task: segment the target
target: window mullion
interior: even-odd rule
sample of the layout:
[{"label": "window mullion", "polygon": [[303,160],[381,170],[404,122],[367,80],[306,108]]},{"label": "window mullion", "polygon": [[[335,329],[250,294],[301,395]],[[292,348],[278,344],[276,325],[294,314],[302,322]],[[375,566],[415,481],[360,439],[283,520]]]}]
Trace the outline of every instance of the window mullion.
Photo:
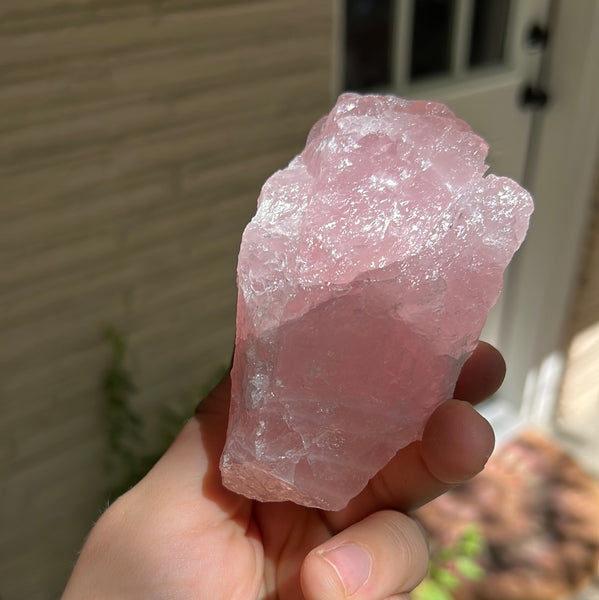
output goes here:
[{"label": "window mullion", "polygon": [[468,67],[473,17],[473,0],[457,0],[455,10],[452,30],[451,63],[451,76],[458,77],[462,75],[466,72]]},{"label": "window mullion", "polygon": [[409,87],[410,81],[410,71],[412,48],[412,34],[413,22],[414,0],[394,0],[393,15],[393,57],[392,80],[394,92],[402,93],[406,93]]}]

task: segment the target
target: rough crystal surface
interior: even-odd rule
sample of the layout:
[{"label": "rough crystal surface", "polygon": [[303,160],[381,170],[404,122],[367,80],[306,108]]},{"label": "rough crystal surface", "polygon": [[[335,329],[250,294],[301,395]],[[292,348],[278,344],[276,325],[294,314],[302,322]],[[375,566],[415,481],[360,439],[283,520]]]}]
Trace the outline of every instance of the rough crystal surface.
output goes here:
[{"label": "rough crystal surface", "polygon": [[232,400],[226,444],[221,460],[222,479],[229,489],[263,501],[285,500],[331,510],[341,509],[399,449],[420,437],[426,419],[439,403],[451,396],[460,368],[473,350],[488,313],[500,291],[504,269],[525,236],[533,204],[529,194],[510,178],[485,175],[488,145],[444,105],[423,101],[408,101],[391,96],[342,95],[331,112],[313,126],[303,152],[266,182],[259,197],[257,213],[243,233],[238,266],[238,303],[236,349],[232,375]]}]

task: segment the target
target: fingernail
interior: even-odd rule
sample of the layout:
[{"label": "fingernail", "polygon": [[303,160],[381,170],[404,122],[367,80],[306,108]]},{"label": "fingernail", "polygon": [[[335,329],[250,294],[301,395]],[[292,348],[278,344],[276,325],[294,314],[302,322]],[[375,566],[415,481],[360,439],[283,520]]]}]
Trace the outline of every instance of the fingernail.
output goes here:
[{"label": "fingernail", "polygon": [[346,595],[350,596],[356,593],[368,580],[371,572],[372,564],[370,555],[361,547],[353,544],[344,544],[330,550],[323,552],[322,556],[334,568],[343,584]]}]

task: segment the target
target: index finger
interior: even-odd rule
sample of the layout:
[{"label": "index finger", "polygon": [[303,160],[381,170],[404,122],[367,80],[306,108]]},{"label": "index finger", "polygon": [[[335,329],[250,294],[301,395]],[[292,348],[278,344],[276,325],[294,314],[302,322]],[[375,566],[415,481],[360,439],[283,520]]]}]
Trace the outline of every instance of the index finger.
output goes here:
[{"label": "index finger", "polygon": [[472,404],[476,404],[492,396],[499,388],[503,382],[506,371],[506,364],[500,352],[487,342],[479,341],[475,350],[463,366],[455,387],[453,398],[466,401]]}]

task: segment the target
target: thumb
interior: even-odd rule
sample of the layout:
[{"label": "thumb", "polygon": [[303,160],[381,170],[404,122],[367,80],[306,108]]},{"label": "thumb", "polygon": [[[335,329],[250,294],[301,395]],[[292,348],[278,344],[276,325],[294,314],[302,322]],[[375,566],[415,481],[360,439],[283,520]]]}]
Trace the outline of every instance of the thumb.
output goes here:
[{"label": "thumb", "polygon": [[306,600],[318,600],[325,598],[332,600],[342,600],[350,597],[355,600],[384,600],[391,597],[400,597],[414,588],[425,575],[428,564],[428,551],[426,541],[420,526],[413,520],[400,512],[385,510],[373,514],[343,531],[312,551],[305,559],[301,571],[301,583]]}]

